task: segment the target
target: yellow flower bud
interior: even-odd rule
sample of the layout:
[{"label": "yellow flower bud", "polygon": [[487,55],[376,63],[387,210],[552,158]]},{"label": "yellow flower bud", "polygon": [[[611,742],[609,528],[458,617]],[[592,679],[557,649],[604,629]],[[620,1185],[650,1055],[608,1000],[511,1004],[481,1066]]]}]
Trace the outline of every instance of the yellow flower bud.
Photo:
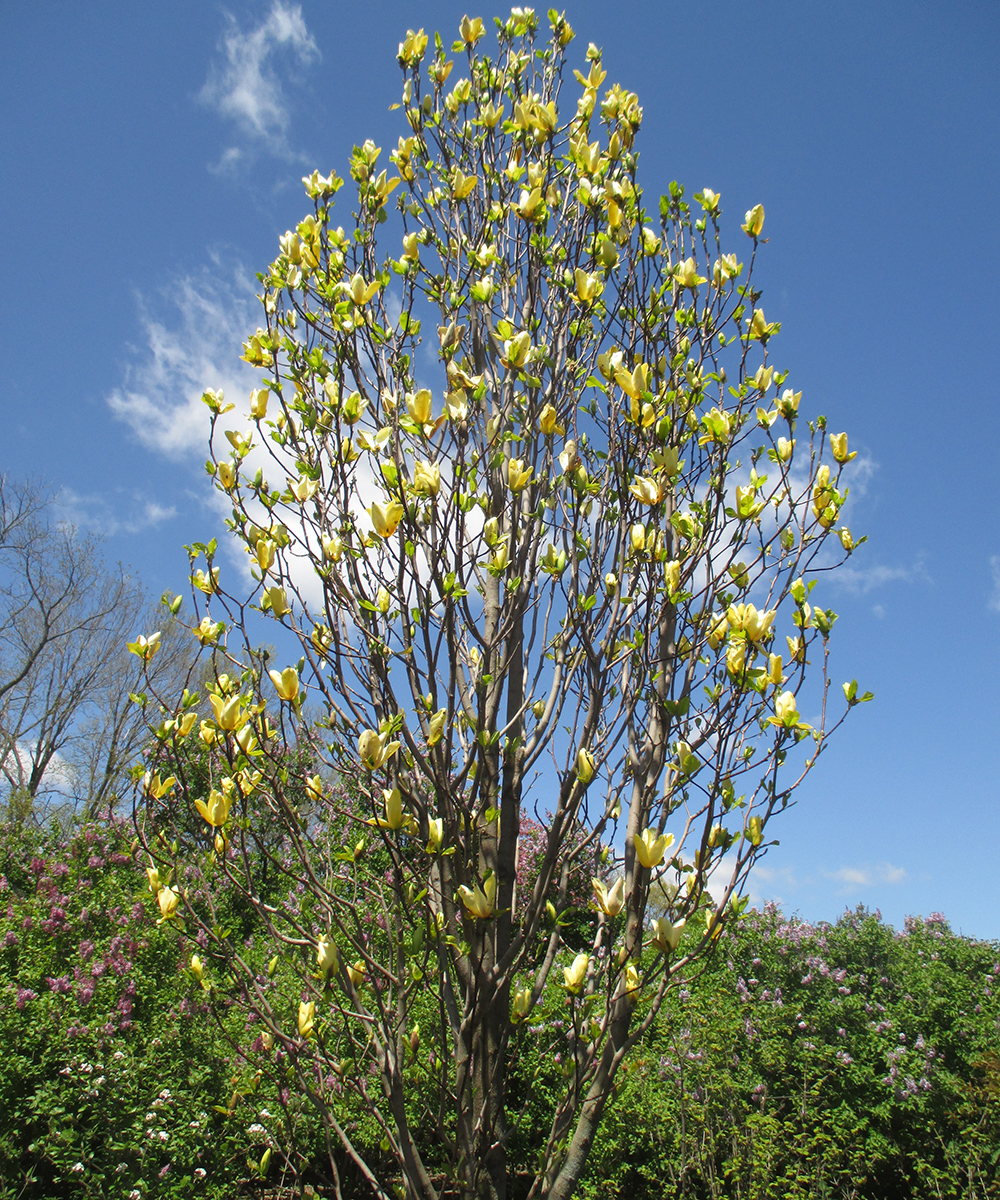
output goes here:
[{"label": "yellow flower bud", "polygon": [[279,619],[291,611],[286,592],[284,588],[279,586],[272,586],[265,591],[269,607],[274,616]]},{"label": "yellow flower bud", "polygon": [[270,670],[269,675],[280,699],[292,703],[296,700],[299,694],[300,684],[297,670],[293,667],[289,666],[282,671]]},{"label": "yellow flower bud", "polygon": [[482,889],[477,882],[471,889],[464,885],[460,885],[457,890],[458,897],[469,915],[478,919],[488,919],[492,914],[495,906],[496,892],[496,876],[491,872],[484,881]]},{"label": "yellow flower bud", "polygon": [[576,956],[571,966],[563,968],[565,990],[573,993],[578,993],[585,982],[590,960],[589,954],[582,952]]},{"label": "yellow flower bud", "polygon": [[312,1035],[315,1021],[315,1001],[306,1002],[302,1001],[299,1006],[298,1015],[298,1030],[301,1037],[307,1039]]},{"label": "yellow flower bud", "polygon": [[508,483],[511,491],[516,494],[523,490],[528,484],[534,469],[531,465],[526,467],[522,459],[510,459],[508,466]]},{"label": "yellow flower bud", "polygon": [[218,464],[217,475],[219,481],[224,490],[228,491],[232,489],[235,483],[236,475],[235,468],[231,462],[223,461]]},{"label": "yellow flower bud", "polygon": [[266,417],[269,395],[269,390],[265,388],[255,389],[250,393],[250,415],[253,420],[261,420]]},{"label": "yellow flower bud", "polygon": [[430,422],[432,411],[432,395],[429,389],[421,389],[414,393],[406,393],[405,398],[408,411],[413,420],[422,425]]},{"label": "yellow flower bud", "polygon": [[848,453],[848,436],[845,431],[844,433],[830,435],[830,446],[835,460],[838,464],[843,465],[853,460],[857,455],[857,451]]},{"label": "yellow flower bud", "polygon": [[384,504],[375,501],[368,510],[376,533],[381,538],[389,538],[394,534],[405,511],[401,503],[394,501],[390,501]]},{"label": "yellow flower bud", "polygon": [[745,217],[745,222],[741,227],[747,235],[754,238],[758,237],[762,229],[765,217],[764,207],[760,204],[756,204],[752,209],[747,211]]},{"label": "yellow flower bud", "polygon": [[180,900],[180,895],[168,886],[164,886],[157,892],[157,900],[162,915],[156,924],[161,924],[165,921],[175,917]]},{"label": "yellow flower bud", "polygon": [[624,877],[620,877],[610,890],[604,882],[596,878],[592,879],[592,886],[596,902],[601,911],[611,917],[618,916],[625,904]]},{"label": "yellow flower bud", "polygon": [[440,487],[440,466],[436,463],[422,462],[418,460],[414,467],[414,489],[419,493],[432,497],[437,495]]},{"label": "yellow flower bud", "polygon": [[428,842],[426,848],[426,852],[430,854],[436,854],[440,851],[443,841],[443,820],[440,818],[430,818],[428,822]]},{"label": "yellow flower bud", "polygon": [[192,954],[190,962],[190,969],[192,974],[197,981],[201,983],[203,979],[204,969],[200,956],[196,954]]},{"label": "yellow flower bud", "polygon": [[316,955],[318,971],[323,975],[339,970],[339,955],[336,945],[329,939],[322,937],[318,939]]},{"label": "yellow flower bud", "polygon": [[578,781],[585,786],[591,782],[594,776],[596,769],[596,763],[594,757],[588,749],[581,747],[578,753],[576,761],[576,772]]}]

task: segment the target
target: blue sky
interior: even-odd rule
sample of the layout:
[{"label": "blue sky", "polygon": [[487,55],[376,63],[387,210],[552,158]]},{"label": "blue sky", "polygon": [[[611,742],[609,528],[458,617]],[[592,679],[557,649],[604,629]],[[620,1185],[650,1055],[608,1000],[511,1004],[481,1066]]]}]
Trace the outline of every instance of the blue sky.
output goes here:
[{"label": "blue sky", "polygon": [[[768,318],[783,322],[778,357],[811,411],[824,412],[861,453],[849,524],[870,537],[828,602],[838,610],[834,679],[856,677],[876,694],[831,745],[754,881],[754,898],[773,897],[811,919],[834,919],[845,906],[865,903],[899,925],[904,914],[942,911],[967,935],[1000,938],[1000,789],[997,778],[1000,659],[1000,418],[996,379],[1000,205],[1000,7],[984,2],[718,3],[700,6],[622,1],[610,6],[583,1],[567,7],[581,61],[589,40],[602,46],[609,77],[638,92],[646,112],[639,147],[647,197],[675,180],[721,192],[732,241],[745,208],[764,203],[770,240],[759,273]],[[212,536],[220,524],[202,468],[206,453],[201,387],[248,388],[238,357],[242,334],[257,325],[252,276],[277,254],[277,237],[306,212],[299,176],[315,167],[345,172],[349,148],[369,136],[388,146],[398,135],[396,46],[408,26],[440,29],[450,43],[465,9],[444,3],[201,3],[77,5],[40,0],[5,8],[0,63],[0,258],[7,278],[0,303],[5,348],[0,472],[45,479],[72,520],[107,537],[109,555],[134,566],[154,594],[184,585],[184,543]]]}]

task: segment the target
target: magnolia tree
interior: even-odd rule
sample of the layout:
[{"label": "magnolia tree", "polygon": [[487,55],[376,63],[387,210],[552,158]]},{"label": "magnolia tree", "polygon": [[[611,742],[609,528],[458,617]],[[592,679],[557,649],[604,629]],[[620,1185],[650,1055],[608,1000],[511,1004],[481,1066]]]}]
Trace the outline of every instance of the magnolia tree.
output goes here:
[{"label": "magnolia tree", "polygon": [[[770,831],[848,708],[869,697],[845,684],[846,709],[828,714],[828,647],[835,614],[809,601],[816,575],[834,569],[855,547],[841,520],[848,438],[800,414],[800,395],[770,358],[780,325],[766,318],[751,280],[765,213],[753,206],[725,250],[720,195],[706,188],[688,203],[677,184],[649,211],[637,180],[638,97],[607,80],[598,48],[575,55],[572,28],[554,12],[547,33],[532,9],[513,9],[487,56],[483,21],[465,18],[451,50],[411,30],[400,47],[403,134],[387,156],[369,140],[353,151],[347,180],[315,172],[304,180],[311,206],[261,278],[263,321],[243,349],[261,376],[241,425],[221,395],[207,391],[215,448],[207,468],[232,507],[230,530],[249,556],[252,594],[220,577],[213,545],[191,548],[198,639],[211,650],[206,718],[193,691],[166,698],[138,812],[159,909],[209,946],[192,964],[198,978],[236,981],[259,1023],[262,1045],[324,1116],[337,1191],[345,1162],[379,1196],[501,1198],[509,1192],[508,1148],[522,1115],[509,1086],[518,1041],[556,1001],[574,1032],[545,1135],[532,1153],[531,1197],[572,1195],[623,1061],[654,1019],[672,980],[741,912],[740,890]],[[214,920],[212,898],[226,888],[245,896],[279,949],[264,979]],[[265,853],[293,886],[279,899],[263,900],[255,882]],[[377,1124],[382,1151],[372,1159],[344,1115],[363,1109]],[[519,832],[532,818],[532,883],[519,885]],[[272,658],[251,646],[253,613],[265,623]],[[185,767],[200,729],[199,772]],[[334,207],[346,183],[353,213]],[[572,884],[593,879],[588,901]]]}]

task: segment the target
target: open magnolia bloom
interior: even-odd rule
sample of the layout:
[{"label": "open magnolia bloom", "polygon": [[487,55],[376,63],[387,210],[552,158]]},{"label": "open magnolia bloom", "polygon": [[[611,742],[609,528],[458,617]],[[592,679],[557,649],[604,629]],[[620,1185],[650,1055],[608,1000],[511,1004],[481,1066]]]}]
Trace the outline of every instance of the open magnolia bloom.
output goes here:
[{"label": "open magnolia bloom", "polygon": [[493,913],[496,900],[496,876],[491,874],[484,881],[482,888],[476,883],[471,889],[464,885],[459,885],[457,892],[458,896],[469,915],[482,920],[489,918]]},{"label": "open magnolia bloom", "polygon": [[[689,961],[708,952],[740,909],[746,876],[839,721],[827,673],[836,614],[822,606],[828,578],[862,542],[841,525],[852,469],[846,434],[830,435],[775,355],[781,323],[764,315],[754,264],[766,252],[761,205],[732,216],[715,190],[644,195],[639,169],[643,106],[558,13],[515,7],[495,25],[472,16],[440,41],[412,29],[399,40],[398,130],[385,147],[359,138],[342,170],[310,170],[301,214],[260,274],[261,309],[244,343],[244,360],[260,375],[229,430],[218,391],[205,390],[211,478],[248,575],[220,576],[214,541],[189,548],[193,614],[176,619],[199,657],[181,698],[142,681],[151,750],[136,783],[140,836],[162,920],[175,913],[184,881],[184,927],[210,948],[214,997],[228,986],[281,1047],[289,1088],[310,1097],[330,1147],[330,1170],[420,1199],[509,1195],[507,1156],[523,1037],[560,1068],[540,1091],[533,1196],[570,1200],[623,1064]],[[228,911],[252,914],[255,937],[273,946],[266,987],[226,932]],[[157,634],[134,642],[137,668],[155,677]],[[379,1154],[366,1157],[351,1134],[358,1122],[380,1130]],[[571,1013],[572,1046],[546,1016]],[[848,684],[844,713],[870,697]]]}]

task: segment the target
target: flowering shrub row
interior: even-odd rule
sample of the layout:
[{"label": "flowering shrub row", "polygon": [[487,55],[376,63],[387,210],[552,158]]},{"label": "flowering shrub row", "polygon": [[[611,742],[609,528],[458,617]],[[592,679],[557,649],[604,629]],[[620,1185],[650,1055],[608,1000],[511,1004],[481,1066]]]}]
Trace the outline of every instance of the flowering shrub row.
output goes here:
[{"label": "flowering shrub row", "polygon": [[[769,907],[723,933],[712,961],[670,993],[656,1023],[621,1078],[580,1193],[584,1195],[805,1197],[988,1196],[1000,1194],[996,1147],[1000,1145],[1000,947],[955,936],[941,916],[909,920],[898,933],[862,909],[832,925],[810,926]],[[284,1076],[281,1052],[259,1033],[210,966],[190,968],[199,947],[171,922],[161,922],[142,867],[131,852],[131,830],[112,822],[65,835],[2,830],[0,890],[0,1197],[117,1196],[139,1198],[260,1194],[311,1178],[322,1191],[318,1123]],[[571,995],[565,994],[515,1028],[510,1174],[526,1179],[545,1126],[549,1100],[571,1070],[580,1028]],[[267,981],[270,946],[217,896],[218,914],[238,930],[243,952]],[[344,1103],[356,1140],[378,1155],[378,1128]],[[413,1045],[414,1062],[432,1051]],[[411,1084],[415,1104],[421,1089],[416,1073]]]}]

